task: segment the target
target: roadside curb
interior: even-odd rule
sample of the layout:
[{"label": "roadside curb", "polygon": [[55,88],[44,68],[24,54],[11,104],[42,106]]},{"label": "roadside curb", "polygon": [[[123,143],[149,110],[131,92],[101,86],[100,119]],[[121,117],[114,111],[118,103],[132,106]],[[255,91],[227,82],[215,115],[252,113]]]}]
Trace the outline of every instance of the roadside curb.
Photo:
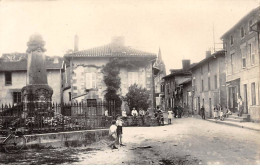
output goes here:
[{"label": "roadside curb", "polygon": [[207,119],[205,120],[213,123],[214,123],[226,125],[232,126],[240,128],[243,128],[256,131],[260,131],[260,127],[259,129],[246,126],[240,125],[234,123],[233,125],[233,123],[229,123],[220,121],[216,121]]}]

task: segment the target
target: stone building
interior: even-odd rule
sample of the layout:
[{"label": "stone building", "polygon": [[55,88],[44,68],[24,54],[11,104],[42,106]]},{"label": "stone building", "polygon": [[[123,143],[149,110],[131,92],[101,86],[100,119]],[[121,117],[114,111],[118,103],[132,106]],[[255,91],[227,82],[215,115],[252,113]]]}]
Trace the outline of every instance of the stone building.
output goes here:
[{"label": "stone building", "polygon": [[226,80],[225,67],[225,52],[222,50],[211,54],[210,50],[206,52],[206,58],[202,60],[190,69],[192,73],[192,90],[193,104],[192,109],[195,114],[200,114],[200,109],[203,105],[205,109],[205,115],[209,118],[213,116],[213,110],[214,106],[220,104],[224,107],[226,106],[226,89],[225,85]]},{"label": "stone building", "polygon": [[260,121],[260,95],[259,91],[260,86],[259,77],[260,72],[259,67],[259,29],[260,11],[260,7],[257,7],[250,12],[245,16],[236,24],[222,36],[224,44],[224,48],[226,52],[226,67],[227,71],[226,75],[227,89],[227,103],[228,107],[234,112],[238,111],[238,106],[237,101],[239,96],[241,96],[244,103],[244,107],[243,114],[249,114],[252,121]]},{"label": "stone building", "polygon": [[[125,63],[125,66],[120,68],[120,75],[121,80],[120,95],[125,96],[128,91],[129,86],[135,83],[149,90],[150,92],[151,108],[154,102],[154,98],[153,69],[153,64],[156,59],[156,54],[141,51],[128,47],[124,45],[124,39],[121,37],[117,37],[112,39],[111,43],[100,47],[97,47],[81,51],[77,51],[64,55],[65,63],[65,68],[63,88],[63,98],[64,102],[87,102],[87,103],[100,101],[104,100],[106,86],[103,80],[103,76],[102,69],[111,59],[116,58]],[[123,102],[122,109],[125,109],[129,113],[126,103]]]},{"label": "stone building", "polygon": [[[3,54],[0,60],[0,104],[16,104],[21,102],[21,89],[28,83],[26,75],[27,73],[27,53],[11,53],[9,54]],[[63,58],[59,57],[46,57],[46,62],[47,76],[48,84],[52,87],[54,92],[52,97],[52,101],[56,103],[61,103],[61,75]]]},{"label": "stone building", "polygon": [[153,67],[154,67],[154,71],[155,75],[154,79],[155,89],[155,97],[156,107],[159,106],[164,110],[165,109],[164,104],[165,106],[164,91],[164,87],[163,89],[164,84],[164,80],[162,79],[166,74],[165,64],[164,63],[161,54],[161,50],[159,49],[158,55]]},{"label": "stone building", "polygon": [[172,72],[170,74],[164,77],[163,76],[165,87],[165,108],[168,109],[173,107],[176,105],[180,105],[178,106],[184,107],[184,105],[188,105],[190,109],[190,93],[188,92],[191,92],[191,74],[190,70],[189,70],[191,66],[190,64],[190,60],[182,60],[183,69],[173,69],[169,70]]}]

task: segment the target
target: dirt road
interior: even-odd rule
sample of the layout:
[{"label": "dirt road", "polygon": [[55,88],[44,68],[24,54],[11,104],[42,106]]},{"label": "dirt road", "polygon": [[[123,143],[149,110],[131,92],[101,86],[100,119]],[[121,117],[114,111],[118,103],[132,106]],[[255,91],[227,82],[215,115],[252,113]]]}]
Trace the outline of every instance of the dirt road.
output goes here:
[{"label": "dirt road", "polygon": [[104,140],[87,147],[51,149],[33,150],[27,150],[26,153],[16,155],[7,155],[1,153],[0,162],[2,164],[93,164],[157,164],[211,164],[260,164],[260,132],[254,131],[223,125],[221,125],[198,119],[190,118],[174,119],[173,124],[157,127],[127,127],[123,129],[123,140],[126,145],[113,150],[107,147],[108,141]]}]

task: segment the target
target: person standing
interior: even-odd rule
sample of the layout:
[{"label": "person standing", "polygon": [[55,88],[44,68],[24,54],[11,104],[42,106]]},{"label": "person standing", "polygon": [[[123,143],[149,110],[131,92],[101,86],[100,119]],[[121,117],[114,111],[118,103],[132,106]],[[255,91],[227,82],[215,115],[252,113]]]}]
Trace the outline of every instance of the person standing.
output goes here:
[{"label": "person standing", "polygon": [[238,104],[238,112],[239,112],[238,116],[242,116],[243,110],[243,101],[241,96],[239,96],[239,98],[237,102]]},{"label": "person standing", "polygon": [[117,116],[116,127],[117,125],[117,139],[118,143],[120,146],[124,146],[122,142],[122,137],[123,131],[122,126],[123,128],[123,121],[121,117],[119,116]]},{"label": "person standing", "polygon": [[171,109],[172,108],[169,108],[168,113],[168,124],[172,124],[171,123],[173,117],[173,113]]},{"label": "person standing", "polygon": [[113,149],[118,149],[115,144],[116,144],[117,138],[117,130],[116,121],[114,120],[113,119],[112,124],[109,129],[109,138],[112,142],[113,143],[109,144],[109,148],[110,147]]},{"label": "person standing", "polygon": [[177,118],[177,112],[178,110],[176,104],[173,109],[174,114],[174,118]]},{"label": "person standing", "polygon": [[202,119],[206,120],[205,119],[205,109],[203,105],[200,110],[201,111],[201,115]]},{"label": "person standing", "polygon": [[217,106],[214,106],[214,110],[213,115],[215,120],[217,120],[218,116],[218,110]]}]

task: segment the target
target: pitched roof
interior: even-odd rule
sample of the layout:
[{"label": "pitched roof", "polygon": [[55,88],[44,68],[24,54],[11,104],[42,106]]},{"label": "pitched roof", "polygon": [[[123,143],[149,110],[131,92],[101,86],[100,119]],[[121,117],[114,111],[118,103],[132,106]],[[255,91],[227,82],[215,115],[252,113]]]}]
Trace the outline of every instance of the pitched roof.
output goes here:
[{"label": "pitched roof", "polygon": [[73,53],[65,54],[64,58],[65,57],[152,57],[152,58],[156,57],[156,54],[152,53],[150,53],[134,49],[130,47],[122,45],[116,45],[112,43],[106,45],[85,50],[74,52]]},{"label": "pitched roof", "polygon": [[191,75],[191,71],[189,69],[187,70],[179,69],[181,70],[177,70],[168,75],[163,77],[163,79],[172,78],[170,77],[179,76],[184,76]]},{"label": "pitched roof", "polygon": [[[0,71],[26,71],[27,69],[27,54],[25,53],[11,53],[9,54],[3,54],[3,55],[0,59]],[[62,65],[63,59],[64,58],[56,56],[54,57],[46,56],[46,69],[48,70],[52,70],[57,69],[55,70],[61,69]]]},{"label": "pitched roof", "polygon": [[[222,39],[226,36],[232,31],[240,25],[240,24],[251,16],[255,14],[260,11],[260,7],[258,7],[252,10],[242,18],[231,28],[225,33],[221,36],[221,40]],[[258,22],[259,20],[259,15],[257,18]]]},{"label": "pitched roof", "polygon": [[194,65],[195,66],[191,66],[190,69],[191,70],[195,69],[205,63],[208,62],[213,59],[218,57],[225,56],[225,50],[221,50],[219,51],[218,51],[212,54],[211,56],[207,57]]}]

